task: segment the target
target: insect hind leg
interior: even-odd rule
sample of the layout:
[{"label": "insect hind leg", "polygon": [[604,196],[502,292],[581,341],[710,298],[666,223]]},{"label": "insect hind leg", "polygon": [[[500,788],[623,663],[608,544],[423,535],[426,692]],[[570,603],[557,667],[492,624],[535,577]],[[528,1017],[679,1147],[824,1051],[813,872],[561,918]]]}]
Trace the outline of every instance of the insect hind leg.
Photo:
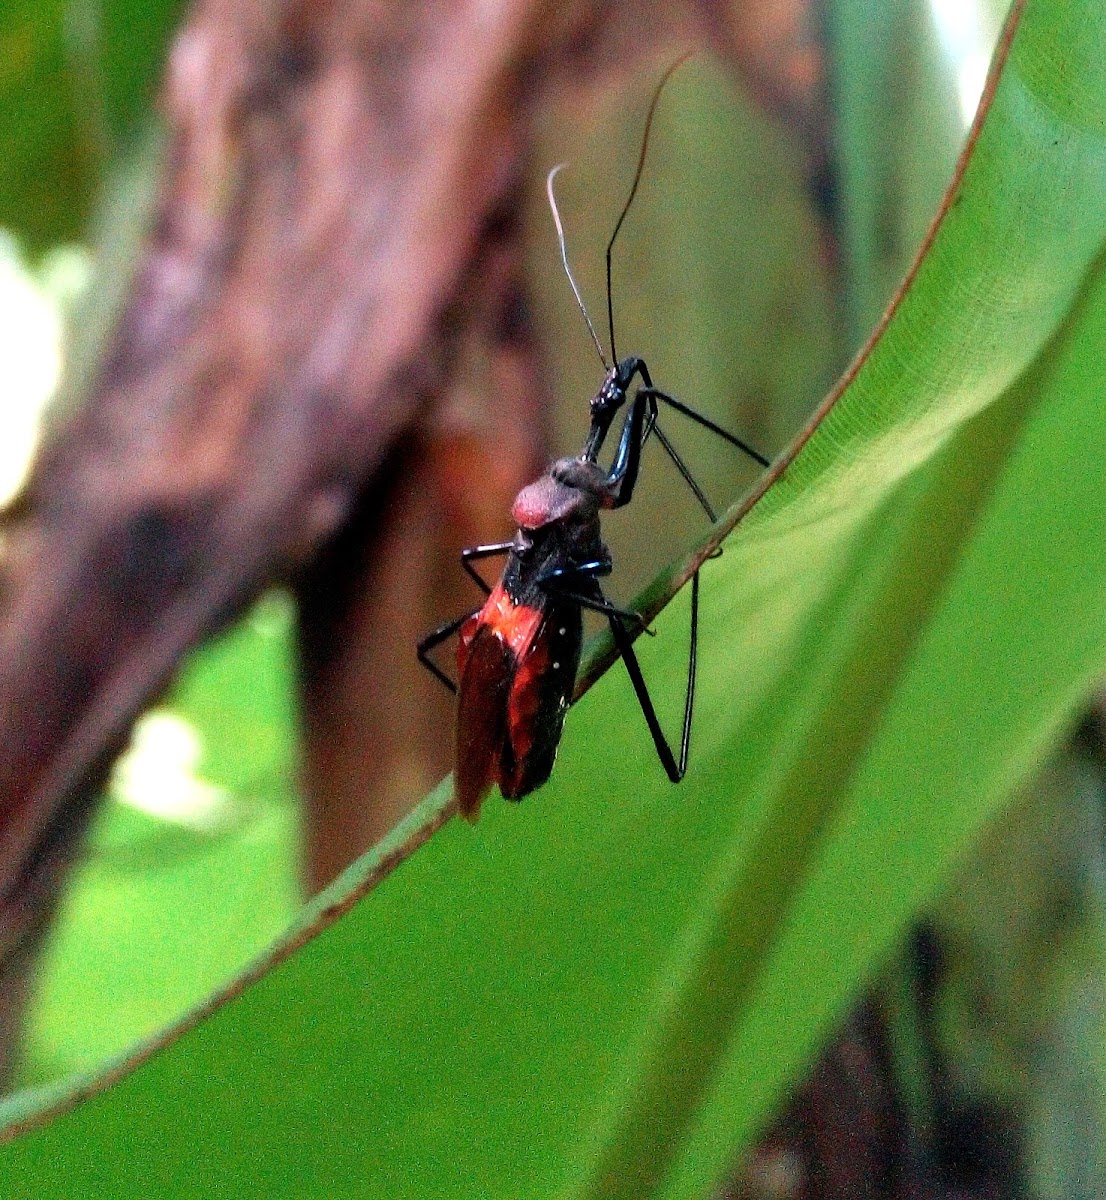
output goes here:
[{"label": "insect hind leg", "polygon": [[458,690],[457,684],[429,657],[431,651],[457,633],[467,620],[479,613],[480,609],[476,608],[442,625],[422,638],[417,645],[417,660],[434,675],[451,693],[456,694]]},{"label": "insect hind leg", "polygon": [[628,632],[623,624],[620,616],[608,614],[613,640],[623,660],[661,763],[671,782],[680,782],[686,773],[693,713],[697,663],[698,612],[699,598],[699,574],[697,570],[692,576],[691,619],[687,685],[678,759],[674,754],[662,729]]}]

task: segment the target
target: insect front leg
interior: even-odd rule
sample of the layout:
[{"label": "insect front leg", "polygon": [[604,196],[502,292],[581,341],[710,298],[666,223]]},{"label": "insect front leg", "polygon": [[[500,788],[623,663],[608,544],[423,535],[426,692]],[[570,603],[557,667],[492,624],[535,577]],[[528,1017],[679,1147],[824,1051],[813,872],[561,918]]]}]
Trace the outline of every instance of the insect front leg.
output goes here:
[{"label": "insect front leg", "polygon": [[630,502],[640,471],[641,452],[647,435],[646,429],[652,430],[655,420],[656,402],[647,395],[644,389],[639,389],[624,422],[617,449],[606,482],[606,490],[610,500],[610,507],[619,509]]},{"label": "insect front leg", "polygon": [[643,395],[650,398],[655,402],[663,403],[709,430],[747,455],[763,467],[770,467],[770,460],[741,439],[694,409],[654,386],[645,369],[641,372],[647,386],[639,388],[635,398]]}]

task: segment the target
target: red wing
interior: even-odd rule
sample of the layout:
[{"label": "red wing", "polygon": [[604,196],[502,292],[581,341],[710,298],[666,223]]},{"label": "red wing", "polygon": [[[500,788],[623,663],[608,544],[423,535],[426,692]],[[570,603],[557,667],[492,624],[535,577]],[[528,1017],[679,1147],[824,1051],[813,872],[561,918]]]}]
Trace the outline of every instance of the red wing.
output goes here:
[{"label": "red wing", "polygon": [[502,583],[493,590],[480,613],[462,626],[458,643],[459,701],[456,730],[455,790],[462,816],[475,821],[482,801],[493,783],[498,783],[509,798],[516,798],[533,788],[520,785],[538,765],[539,782],[545,782],[555,749],[555,740],[543,775],[540,763],[528,764],[525,759],[533,742],[533,732],[525,729],[527,722],[543,725],[540,689],[526,688],[521,699],[511,692],[521,667],[526,666],[527,677],[543,670],[550,651],[540,634],[546,616],[543,607],[514,603]]},{"label": "red wing", "polygon": [[574,684],[580,654],[581,636],[578,614],[574,620],[566,618],[563,626],[557,621],[548,621],[530,641],[526,655],[517,665],[508,702],[507,747],[502,754],[500,785],[504,797],[518,799],[545,783],[552,770]]},{"label": "red wing", "polygon": [[458,712],[456,724],[455,791],[461,815],[472,822],[476,820],[483,800],[493,783],[498,781],[507,724],[507,705],[516,663],[514,654],[489,625],[477,618],[465,650],[460,679]]}]

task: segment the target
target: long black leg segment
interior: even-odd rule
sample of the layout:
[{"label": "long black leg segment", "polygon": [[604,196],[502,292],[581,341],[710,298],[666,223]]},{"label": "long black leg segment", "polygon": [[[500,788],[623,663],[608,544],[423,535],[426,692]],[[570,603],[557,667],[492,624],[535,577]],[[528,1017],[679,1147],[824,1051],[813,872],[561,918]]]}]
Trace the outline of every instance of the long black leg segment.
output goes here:
[{"label": "long black leg segment", "polygon": [[702,490],[694,479],[686,465],[670,440],[660,427],[654,420],[652,430],[705,512],[709,520],[713,523],[717,520],[717,516]]},{"label": "long black leg segment", "polygon": [[[455,634],[469,618],[479,612],[477,608],[442,625],[427,635],[417,644],[417,660],[432,673],[452,693],[457,694],[457,684],[429,658],[429,652]],[[461,551],[461,566],[486,595],[490,595],[492,589],[471,564],[476,561],[495,556],[504,556],[510,553],[513,543],[505,542],[467,548]]]},{"label": "long black leg segment", "polygon": [[675,758],[661,727],[630,638],[619,616],[609,616],[612,635],[623,660],[661,762],[670,780],[674,783],[681,781],[686,772],[693,712],[697,659],[699,579],[697,570],[692,577],[691,614],[691,630],[689,652],[688,679],[678,763]]},{"label": "long black leg segment", "polygon": [[649,630],[640,614],[612,605],[604,598],[597,598],[584,592],[572,590],[565,586],[554,584],[547,586],[546,590],[553,591],[560,597],[574,602],[584,608],[612,619],[620,619],[635,625],[643,632],[653,636],[653,631]]},{"label": "long black leg segment", "polygon": [[461,551],[461,564],[466,573],[470,576],[486,595],[490,595],[492,589],[471,564],[475,561],[494,556],[505,556],[510,553],[513,543],[508,542],[476,546]]},{"label": "long black leg segment", "polygon": [[650,385],[638,390],[637,396],[645,396],[666,404],[724,439],[750,457],[764,468],[770,466],[770,461],[763,455],[737,437],[697,411],[666,393]]},{"label": "long black leg segment", "polygon": [[468,619],[481,611],[477,608],[444,624],[425,636],[418,644],[417,649],[418,661],[432,673],[451,692],[456,694],[458,689],[456,683],[430,659],[429,652],[455,634]]},{"label": "long black leg segment", "polygon": [[[612,564],[607,560],[598,560],[591,562],[550,569],[544,573],[535,581],[543,590],[574,602],[587,609],[609,617],[620,617],[646,632],[651,633],[638,613],[613,606],[605,597],[595,581],[597,577],[610,574]],[[576,583],[582,584],[586,590],[577,590]]]}]

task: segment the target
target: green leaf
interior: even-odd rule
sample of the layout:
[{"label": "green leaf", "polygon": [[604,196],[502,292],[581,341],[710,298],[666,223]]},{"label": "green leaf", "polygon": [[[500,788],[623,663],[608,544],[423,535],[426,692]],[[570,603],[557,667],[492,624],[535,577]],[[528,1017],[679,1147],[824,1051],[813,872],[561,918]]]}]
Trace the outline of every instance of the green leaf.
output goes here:
[{"label": "green leaf", "polygon": [[[1106,519],[1103,363],[1106,359],[1106,11],[1094,0],[1035,0],[1025,10],[989,113],[937,231],[898,306],[813,433],[703,574],[700,693],[691,772],[677,791],[659,773],[623,671],[610,671],[572,713],[554,783],[520,807],[490,802],[476,829],[452,821],[359,905],[139,1069],[3,1152],[0,1174],[4,1195],[161,1195],[699,1197],[709,1192],[868,974],[1064,725],[1106,660]],[[325,920],[381,875],[448,811],[442,791],[314,905],[305,921]],[[638,646],[665,713],[677,712],[685,667],[687,599],[684,593]],[[14,1122],[78,1097],[93,1079],[11,1099],[4,1112]]]},{"label": "green leaf", "polygon": [[74,873],[36,973],[36,994],[24,1040],[20,1075],[29,1084],[93,1066],[153,1032],[224,983],[286,927],[299,905],[298,805],[287,780],[292,778],[295,719],[291,697],[293,609],[288,598],[270,593],[242,622],[192,655],[179,682],[138,725],[131,748],[116,767],[108,802],[95,821],[87,852]]}]

